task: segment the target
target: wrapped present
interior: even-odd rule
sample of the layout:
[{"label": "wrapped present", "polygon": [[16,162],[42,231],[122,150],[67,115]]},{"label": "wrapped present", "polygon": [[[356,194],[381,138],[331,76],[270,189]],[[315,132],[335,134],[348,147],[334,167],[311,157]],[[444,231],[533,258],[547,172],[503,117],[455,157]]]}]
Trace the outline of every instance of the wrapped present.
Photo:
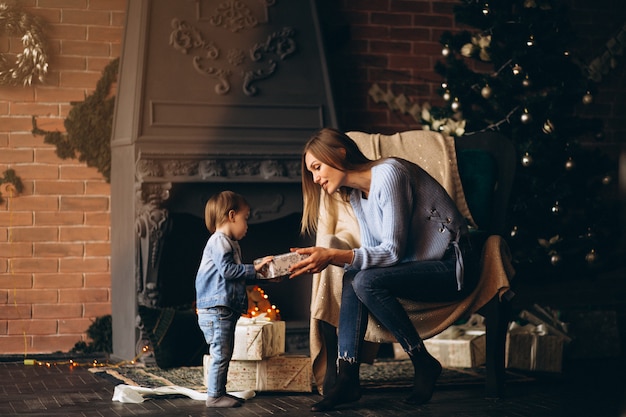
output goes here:
[{"label": "wrapped present", "polygon": [[[262,391],[312,392],[312,371],[310,357],[301,355],[287,356],[282,355],[258,361],[231,360],[227,377],[226,391],[230,392],[250,390]],[[205,354],[204,361],[204,376],[205,386],[207,381],[210,356]]]},{"label": "wrapped present", "polygon": [[506,364],[507,368],[512,368],[526,370],[548,372],[561,372],[562,368],[562,364],[563,348],[565,340],[561,335],[550,335],[543,325],[535,325],[530,323],[524,326],[521,326],[514,322],[512,322],[507,335],[506,352]]},{"label": "wrapped present", "polygon": [[[306,258],[309,255],[301,255],[295,252],[291,252],[274,256],[272,261],[265,265],[261,271],[260,271],[265,279],[276,279],[285,277],[289,275],[289,268],[294,264]],[[259,258],[254,261],[254,265],[261,262],[263,258]]]},{"label": "wrapped present", "polygon": [[286,327],[284,321],[271,321],[263,317],[250,318],[244,317],[240,317],[235,328],[234,348],[232,360],[260,360],[285,353],[285,343]]},{"label": "wrapped present", "polygon": [[482,325],[467,325],[451,326],[441,333],[431,338],[423,341],[429,353],[438,360],[442,366],[450,368],[454,367],[463,368],[470,368],[479,366],[484,364],[486,359],[486,332]]}]

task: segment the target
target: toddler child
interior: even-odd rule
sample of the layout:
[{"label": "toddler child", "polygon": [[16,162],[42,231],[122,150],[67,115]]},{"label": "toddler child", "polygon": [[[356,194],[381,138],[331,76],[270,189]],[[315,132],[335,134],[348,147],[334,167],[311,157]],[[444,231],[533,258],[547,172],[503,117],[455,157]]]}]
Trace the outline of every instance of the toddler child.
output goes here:
[{"label": "toddler child", "polygon": [[224,191],[211,197],[205,205],[205,222],[208,230],[212,233],[205,246],[195,282],[199,325],[209,346],[210,360],[208,371],[208,381],[206,406],[216,408],[240,407],[243,401],[226,393],[227,374],[234,347],[235,326],[241,314],[247,310],[248,305],[246,285],[254,283],[257,275],[266,264],[272,260],[271,256],[265,257],[262,262],[255,265],[242,263],[241,249],[238,242],[247,233],[250,206],[242,196],[231,191]]}]

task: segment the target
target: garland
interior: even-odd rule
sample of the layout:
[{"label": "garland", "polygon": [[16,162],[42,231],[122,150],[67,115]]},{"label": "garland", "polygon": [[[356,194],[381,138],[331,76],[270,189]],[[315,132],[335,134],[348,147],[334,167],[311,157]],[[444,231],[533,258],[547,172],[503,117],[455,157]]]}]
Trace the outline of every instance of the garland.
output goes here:
[{"label": "garland", "polygon": [[15,171],[12,169],[7,169],[0,178],[0,203],[5,202],[2,196],[3,191],[11,196],[21,193],[23,190],[23,184],[20,177],[16,175]]},{"label": "garland", "polygon": [[111,149],[110,144],[113,121],[115,97],[112,93],[112,88],[117,80],[119,61],[117,57],[105,67],[102,77],[98,82],[94,92],[82,102],[71,102],[72,107],[67,117],[64,121],[66,132],[54,131],[48,131],[41,129],[37,126],[36,117],[32,117],[32,134],[44,136],[44,143],[55,145],[57,156],[62,159],[77,158],[91,167],[95,167],[105,178],[110,183],[111,155]]},{"label": "garland", "polygon": [[43,32],[43,24],[40,19],[21,10],[15,6],[11,6],[5,3],[0,3],[0,35],[4,35],[21,38],[24,50],[16,55],[16,60],[13,66],[9,64],[4,56],[0,54],[0,85],[31,85],[33,79],[43,82],[48,69],[48,58],[45,45],[45,38]]}]

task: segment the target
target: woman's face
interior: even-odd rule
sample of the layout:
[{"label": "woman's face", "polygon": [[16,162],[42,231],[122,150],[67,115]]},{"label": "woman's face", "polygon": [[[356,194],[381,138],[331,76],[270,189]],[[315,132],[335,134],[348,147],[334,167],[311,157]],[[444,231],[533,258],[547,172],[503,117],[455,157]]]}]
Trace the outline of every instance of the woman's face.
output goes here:
[{"label": "woman's face", "polygon": [[312,175],[314,183],[319,184],[328,194],[332,194],[338,191],[338,189],[342,186],[346,176],[344,172],[322,162],[309,152],[308,151],[305,155],[306,168]]}]

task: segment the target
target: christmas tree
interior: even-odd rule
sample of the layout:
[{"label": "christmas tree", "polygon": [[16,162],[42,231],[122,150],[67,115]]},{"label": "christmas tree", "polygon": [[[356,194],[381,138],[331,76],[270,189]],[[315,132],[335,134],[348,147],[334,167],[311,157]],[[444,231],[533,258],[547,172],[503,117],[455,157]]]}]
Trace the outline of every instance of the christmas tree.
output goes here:
[{"label": "christmas tree", "polygon": [[455,20],[473,30],[444,33],[441,39],[443,58],[434,68],[444,79],[440,91],[443,105],[423,108],[421,117],[424,127],[458,136],[489,130],[499,131],[512,140],[517,150],[519,162],[513,187],[509,217],[510,233],[507,237],[518,271],[564,276],[573,271],[597,271],[610,265],[615,258],[614,249],[619,238],[617,186],[617,163],[594,147],[603,138],[601,121],[584,115],[585,108],[593,106],[597,78],[594,68],[575,56],[570,49],[576,35],[567,19],[567,10],[556,1],[546,0],[463,0],[455,9]]}]

